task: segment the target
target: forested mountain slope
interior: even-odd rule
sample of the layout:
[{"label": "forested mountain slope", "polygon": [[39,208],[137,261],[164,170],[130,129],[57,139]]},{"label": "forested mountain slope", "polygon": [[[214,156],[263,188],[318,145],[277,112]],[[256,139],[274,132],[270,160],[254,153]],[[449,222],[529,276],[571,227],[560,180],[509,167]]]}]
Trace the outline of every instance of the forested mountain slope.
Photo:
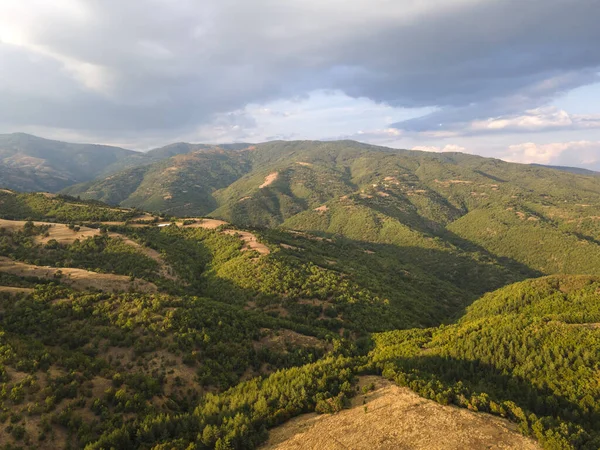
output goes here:
[{"label": "forested mountain slope", "polygon": [[[382,375],[433,400],[499,415],[519,424],[521,431],[537,439],[545,449],[598,448],[600,391],[597,375],[600,359],[599,329],[600,282],[595,277],[562,275],[512,283],[539,274],[527,266],[489,252],[452,234],[445,238],[426,234],[433,228],[410,232],[424,237],[402,245],[280,229],[240,229],[222,221],[198,218],[182,220],[68,197],[0,192],[0,288],[2,405],[0,439],[3,445],[30,448],[190,448],[254,448],[267,439],[268,429],[305,412],[336,413],[356,394],[357,375]],[[575,261],[574,271],[589,267]]]},{"label": "forested mountain slope", "polygon": [[136,155],[133,151],[111,146],[83,144],[73,144],[45,139],[21,133],[0,135],[0,187],[28,191],[44,191],[55,192],[71,185],[95,178],[103,174],[107,168],[121,160]]},{"label": "forested mountain slope", "polygon": [[302,413],[337,413],[353,398],[360,404],[359,376],[383,376],[432,400],[506,417],[546,449],[599,449],[600,387],[597,374],[600,367],[600,178],[542,167],[518,165],[469,155],[399,151],[345,142],[275,142],[257,145],[210,146],[175,144],[144,155],[127,155],[106,170],[125,169],[67,190],[75,196],[0,190],[0,444],[6,448],[169,449],[251,449],[266,441],[270,429]]},{"label": "forested mountain slope", "polygon": [[88,184],[67,189],[70,194],[180,215],[212,215],[240,225],[275,227],[341,236],[360,241],[457,254],[485,251],[494,256],[509,258],[542,273],[577,273],[600,274],[600,177],[581,175],[545,167],[515,164],[466,154],[392,150],[349,141],[331,142],[302,141],[298,142],[273,142],[242,148],[192,150],[143,168],[132,169]]},{"label": "forested mountain slope", "polygon": [[[418,326],[430,326],[460,315],[464,307],[484,292],[536,274],[522,265],[476,250],[460,253],[451,249],[415,248],[399,251],[395,246],[356,241],[341,237],[323,238],[307,234],[264,229],[251,232],[269,249],[270,254],[256,258],[246,251],[237,237],[235,228],[202,219],[178,221],[179,226],[156,227],[157,222],[168,226],[169,220],[145,215],[138,211],[111,207],[99,203],[38,194],[21,194],[5,192],[0,194],[0,218],[19,220],[34,219],[37,227],[48,227],[48,220],[70,224],[78,223],[79,232],[65,230],[58,245],[49,243],[60,226],[52,226],[47,230],[38,229],[32,236],[11,236],[3,254],[26,263],[61,266],[65,264],[87,270],[108,270],[121,275],[134,275],[161,286],[170,286],[173,282],[160,276],[157,265],[131,254],[127,259],[128,250],[114,238],[126,238],[159,253],[187,286],[169,287],[171,293],[209,294],[214,298],[248,308],[257,309],[308,324],[318,323],[337,332],[342,329],[359,332]],[[98,227],[110,230],[108,234],[99,234]],[[82,241],[75,244],[69,233]],[[47,239],[38,237],[48,233]],[[213,223],[219,228],[211,229]]]},{"label": "forested mountain slope", "polygon": [[371,362],[385,375],[427,397],[442,403],[451,403],[509,418],[519,423],[523,431],[536,437],[547,448],[576,448],[595,449],[600,446],[600,386],[598,382],[598,370],[600,364],[600,282],[598,278],[579,276],[553,276],[515,284],[486,295],[469,307],[465,316],[454,325],[435,329],[398,331],[374,335],[376,346],[370,355]]},{"label": "forested mountain slope", "polygon": [[[99,177],[103,178],[112,173],[128,169],[132,169],[161,161],[170,157],[195,151],[213,150],[213,145],[178,143],[155,149],[144,153],[106,145],[84,144],[76,144],[46,139],[23,133],[0,134],[0,188],[16,189],[20,191],[45,191],[54,193],[78,183],[87,182]],[[221,146],[226,149],[237,149],[248,145],[238,144]],[[111,197],[107,199],[112,203],[118,203],[125,198]]]}]

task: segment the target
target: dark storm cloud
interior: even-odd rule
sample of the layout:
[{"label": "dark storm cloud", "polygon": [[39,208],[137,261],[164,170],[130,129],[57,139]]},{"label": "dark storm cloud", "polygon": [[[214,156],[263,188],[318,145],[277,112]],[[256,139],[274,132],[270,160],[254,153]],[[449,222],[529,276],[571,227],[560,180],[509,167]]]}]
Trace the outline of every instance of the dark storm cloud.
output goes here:
[{"label": "dark storm cloud", "polygon": [[[595,81],[600,63],[600,0],[445,0],[356,0],[352,1],[276,0],[151,0],[63,0],[41,9],[28,8],[28,0],[9,0],[0,7],[0,26],[11,25],[14,30],[0,35],[6,43],[0,45],[0,123],[66,128],[113,134],[129,131],[189,129],[212,120],[218,114],[243,108],[247,104],[301,95],[316,89],[338,89],[349,95],[406,107],[437,106],[441,109],[427,117],[393,125],[411,131],[454,129],[471,120],[514,113],[544,104],[560,92]],[[15,39],[14,28],[23,35]]]}]

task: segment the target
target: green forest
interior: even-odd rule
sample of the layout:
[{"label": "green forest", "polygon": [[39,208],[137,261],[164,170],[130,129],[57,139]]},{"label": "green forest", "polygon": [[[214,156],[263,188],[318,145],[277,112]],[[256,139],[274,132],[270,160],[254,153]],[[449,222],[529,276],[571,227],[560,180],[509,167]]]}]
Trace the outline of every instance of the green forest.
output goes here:
[{"label": "green forest", "polygon": [[0,449],[254,449],[266,442],[270,430],[304,413],[338,414],[358,395],[358,377],[376,374],[433,401],[503,418],[547,449],[600,449],[600,177],[538,166],[520,165],[462,154],[397,151],[345,141],[325,143],[303,141],[217,147],[180,144],[155,150],[142,158],[124,153],[101,175],[55,193],[0,191]]}]

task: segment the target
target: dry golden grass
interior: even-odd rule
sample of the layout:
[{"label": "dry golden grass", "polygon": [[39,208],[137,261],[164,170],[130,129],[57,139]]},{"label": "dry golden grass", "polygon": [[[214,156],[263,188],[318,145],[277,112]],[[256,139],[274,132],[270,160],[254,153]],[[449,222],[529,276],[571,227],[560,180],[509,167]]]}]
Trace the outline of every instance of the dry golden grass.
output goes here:
[{"label": "dry golden grass", "polygon": [[305,249],[303,249],[299,247],[294,246],[283,243],[281,243],[280,246],[285,249],[294,250],[295,250],[301,251]]},{"label": "dry golden grass", "polygon": [[108,292],[128,291],[131,289],[138,291],[150,293],[157,292],[157,287],[152,283],[138,279],[131,281],[130,277],[122,275],[104,274],[89,271],[81,269],[69,268],[57,268],[53,267],[32,265],[12,260],[6,257],[0,257],[0,272],[8,273],[19,276],[29,276],[47,279],[54,279],[59,270],[62,274],[60,281],[76,289],[97,289]]},{"label": "dry golden grass", "polygon": [[450,406],[444,406],[423,398],[406,388],[401,388],[380,377],[366,376],[360,378],[359,387],[373,383],[376,389],[366,395],[359,394],[353,399],[351,408],[334,415],[304,414],[272,430],[268,441],[261,449],[266,450],[309,450],[366,449],[455,450],[503,449],[536,450],[541,448],[536,442],[519,434],[515,425],[503,419]]},{"label": "dry golden grass", "polygon": [[[185,226],[185,228],[196,228],[215,229],[222,225],[227,225],[228,223],[222,220],[215,219],[201,218],[195,218],[196,222]],[[176,225],[183,226],[183,221],[179,222],[178,221]]]}]

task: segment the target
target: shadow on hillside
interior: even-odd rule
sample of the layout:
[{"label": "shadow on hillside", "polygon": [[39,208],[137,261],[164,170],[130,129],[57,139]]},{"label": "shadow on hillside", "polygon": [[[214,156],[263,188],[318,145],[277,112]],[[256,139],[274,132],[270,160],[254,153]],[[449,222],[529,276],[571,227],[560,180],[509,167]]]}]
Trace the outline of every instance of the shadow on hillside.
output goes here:
[{"label": "shadow on hillside", "polygon": [[[509,401],[526,412],[526,416],[514,409],[507,412],[507,417],[516,422],[532,413],[540,417],[548,417],[547,423],[569,421],[582,426],[593,438],[600,428],[600,415],[591,408],[585,408],[563,396],[546,388],[533,385],[530,381],[519,376],[509,374],[489,364],[476,360],[468,360],[435,356],[420,356],[412,358],[398,358],[378,363],[378,371],[381,372],[385,363],[385,376],[402,385],[406,385],[424,397],[439,401],[438,394],[451,403],[462,406],[467,402],[482,412],[493,412],[482,397],[474,402],[469,401],[471,395],[485,393],[489,395],[489,399],[497,403]],[[527,425],[531,427],[531,417]],[[444,389],[440,389],[440,380]]]},{"label": "shadow on hillside", "polygon": [[[210,250],[201,240],[193,242],[173,236],[162,240],[160,231],[144,231],[137,229],[128,232],[164,255],[185,283],[178,283],[168,280],[160,280],[159,285],[164,291],[176,295],[193,295],[207,297],[242,308],[258,309],[276,317],[282,317],[309,326],[317,326],[336,331],[343,327],[356,332],[382,331],[400,328],[428,327],[451,322],[463,315],[466,307],[484,293],[539,274],[510,259],[500,259],[469,243],[471,253],[458,253],[454,251],[356,241],[341,237],[319,233],[325,239],[321,240],[271,229],[255,230],[269,241],[274,251],[281,242],[291,244],[295,249],[286,249],[250,263],[245,260],[234,261],[241,254],[224,241],[221,245],[213,242]],[[294,271],[310,263],[334,272],[374,294],[382,300],[389,299],[389,303],[356,301],[362,295],[339,291],[334,282],[325,271],[309,273],[311,287],[307,292],[303,285],[306,281]],[[332,296],[326,298],[315,293],[323,289]],[[258,283],[269,284],[266,289],[258,289]],[[272,276],[271,270],[278,270],[280,275]],[[315,294],[305,294],[313,290]],[[287,278],[281,281],[278,276]]]},{"label": "shadow on hillside", "polygon": [[[329,269],[348,272],[358,281],[366,286],[376,285],[381,289],[408,289],[416,287],[437,302],[437,307],[446,318],[440,320],[440,313],[428,317],[428,309],[414,305],[414,313],[422,316],[421,326],[434,326],[457,319],[464,314],[465,308],[483,294],[522,280],[542,276],[539,272],[510,258],[496,256],[479,246],[448,232],[444,235],[444,239],[457,247],[457,250],[450,249],[446,250],[354,240],[337,235],[314,231],[305,232],[323,239],[316,241],[307,236],[295,235],[293,239],[286,239],[286,233],[268,230],[265,234],[303,249],[292,253],[298,258],[311,260],[317,264],[327,266],[326,261],[337,254],[336,265],[328,265]],[[413,295],[417,298],[421,297],[418,292]]]}]

